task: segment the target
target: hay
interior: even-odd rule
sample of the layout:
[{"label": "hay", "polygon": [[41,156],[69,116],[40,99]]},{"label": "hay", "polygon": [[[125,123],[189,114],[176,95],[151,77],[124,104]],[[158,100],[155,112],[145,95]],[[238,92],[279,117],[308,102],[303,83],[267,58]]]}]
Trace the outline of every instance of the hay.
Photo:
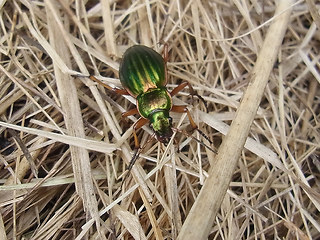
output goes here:
[{"label": "hay", "polygon": [[[3,1],[1,5],[0,125],[0,151],[1,173],[0,200],[1,205],[0,239],[178,239],[195,239],[194,235],[201,239],[314,239],[320,236],[319,155],[319,82],[319,55],[320,1],[301,1],[281,0],[279,6],[271,1],[118,1],[71,1],[40,1]],[[83,76],[94,75],[104,83],[119,88],[118,71],[121,56],[129,46],[142,43],[162,53],[164,41],[169,45],[169,82],[167,86],[170,91],[183,80],[187,80],[208,104],[208,114],[202,102],[190,97],[187,88],[174,97],[174,104],[186,104],[199,128],[214,142],[213,146],[219,153],[215,154],[193,139],[179,132],[167,146],[149,138],[152,132],[147,125],[137,134],[144,149],[125,182],[126,169],[135,151],[131,126],[139,116],[121,119],[121,113],[135,106],[133,97],[115,94]],[[244,93],[256,94],[250,89],[251,83],[268,79],[266,87],[262,84],[258,87],[263,96],[247,102]],[[171,113],[175,127],[188,131],[189,122],[186,114]],[[211,144],[197,132],[192,135],[206,144]],[[233,119],[243,127],[235,131],[231,124]],[[266,35],[276,23],[274,36]],[[206,202],[214,202],[206,209],[199,207]],[[268,57],[273,52],[276,62]],[[287,14],[290,18],[280,21]],[[265,51],[267,42],[270,51]]]}]

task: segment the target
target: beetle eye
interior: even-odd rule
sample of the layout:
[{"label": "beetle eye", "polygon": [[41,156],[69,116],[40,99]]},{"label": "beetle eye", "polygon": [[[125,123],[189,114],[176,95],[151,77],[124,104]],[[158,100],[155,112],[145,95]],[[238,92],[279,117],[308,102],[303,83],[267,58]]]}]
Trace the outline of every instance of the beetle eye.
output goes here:
[{"label": "beetle eye", "polygon": [[172,124],[172,118],[170,117],[168,117],[170,125]]}]

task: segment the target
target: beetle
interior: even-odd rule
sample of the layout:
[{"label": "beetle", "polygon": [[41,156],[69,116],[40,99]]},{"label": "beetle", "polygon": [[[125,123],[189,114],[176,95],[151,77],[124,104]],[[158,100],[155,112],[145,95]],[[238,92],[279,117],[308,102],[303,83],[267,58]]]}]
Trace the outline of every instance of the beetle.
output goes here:
[{"label": "beetle", "polygon": [[[120,81],[124,89],[113,88],[97,79],[93,75],[88,78],[99,83],[108,89],[122,95],[130,95],[136,99],[136,107],[122,114],[122,118],[137,114],[141,116],[133,126],[133,133],[136,150],[140,146],[136,131],[149,122],[153,130],[158,141],[165,144],[169,142],[173,133],[172,120],[168,112],[186,113],[193,130],[198,129],[186,105],[173,105],[171,98],[188,85],[190,94],[196,96],[206,104],[203,98],[196,93],[189,82],[185,81],[173,89],[170,93],[166,87],[168,80],[167,68],[168,54],[168,47],[166,43],[164,46],[164,57],[149,47],[142,45],[135,45],[127,49],[124,54],[120,64],[119,73]],[[202,136],[204,134],[199,130]]]},{"label": "beetle", "polygon": [[207,109],[206,103],[202,97],[197,94],[189,82],[185,81],[180,84],[170,92],[166,87],[168,80],[167,68],[168,54],[168,47],[166,43],[164,46],[164,57],[152,49],[143,45],[135,45],[127,49],[124,54],[119,69],[119,78],[124,89],[114,88],[102,82],[93,76],[89,76],[90,79],[102,85],[106,88],[116,93],[123,95],[130,95],[136,99],[136,107],[126,112],[122,113],[122,117],[126,117],[137,114],[141,116],[133,126],[133,132],[135,147],[135,152],[127,168],[128,172],[124,177],[123,183],[127,177],[129,173],[144,147],[140,146],[136,131],[148,123],[149,123],[158,141],[167,145],[173,134],[173,129],[177,132],[181,132],[194,139],[199,143],[215,153],[217,152],[198,139],[187,133],[172,127],[172,119],[169,114],[170,112],[187,113],[188,118],[192,127],[192,130],[196,130],[212,144],[210,140],[198,127],[195,123],[186,105],[173,105],[171,98],[187,86],[188,86],[191,95],[196,96],[202,101]]}]

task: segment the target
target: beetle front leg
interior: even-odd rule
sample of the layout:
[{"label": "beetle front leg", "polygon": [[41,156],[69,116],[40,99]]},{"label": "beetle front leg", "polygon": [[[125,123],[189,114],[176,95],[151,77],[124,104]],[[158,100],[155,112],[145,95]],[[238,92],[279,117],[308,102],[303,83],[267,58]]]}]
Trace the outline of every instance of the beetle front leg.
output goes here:
[{"label": "beetle front leg", "polygon": [[137,136],[136,131],[142,127],[149,122],[149,120],[144,118],[140,118],[137,122],[134,123],[133,128],[133,133],[135,145],[135,149],[139,149],[140,148],[140,144]]},{"label": "beetle front leg", "polygon": [[127,168],[127,172],[128,171],[124,177],[121,185],[121,189],[123,184],[129,175],[130,172],[137,159],[139,158],[140,154],[147,144],[151,140],[154,135],[153,133],[148,139],[144,146],[140,147],[140,146],[136,133],[136,131],[148,122],[148,120],[143,118],[140,118],[135,124],[135,126],[133,126],[133,133],[135,141],[135,151],[133,156]]}]

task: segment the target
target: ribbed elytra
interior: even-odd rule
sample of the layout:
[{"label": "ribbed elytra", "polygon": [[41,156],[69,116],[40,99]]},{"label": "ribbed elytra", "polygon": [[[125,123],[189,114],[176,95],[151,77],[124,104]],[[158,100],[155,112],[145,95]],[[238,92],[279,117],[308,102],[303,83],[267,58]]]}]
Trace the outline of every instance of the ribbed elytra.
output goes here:
[{"label": "ribbed elytra", "polygon": [[140,94],[146,92],[148,89],[153,88],[161,87],[166,85],[165,70],[165,64],[164,60],[160,54],[156,52],[152,49],[145,46],[140,45],[136,45],[129,48],[125,53],[121,62],[119,71],[120,79],[122,85],[128,92],[128,93],[134,97],[136,97]]}]

